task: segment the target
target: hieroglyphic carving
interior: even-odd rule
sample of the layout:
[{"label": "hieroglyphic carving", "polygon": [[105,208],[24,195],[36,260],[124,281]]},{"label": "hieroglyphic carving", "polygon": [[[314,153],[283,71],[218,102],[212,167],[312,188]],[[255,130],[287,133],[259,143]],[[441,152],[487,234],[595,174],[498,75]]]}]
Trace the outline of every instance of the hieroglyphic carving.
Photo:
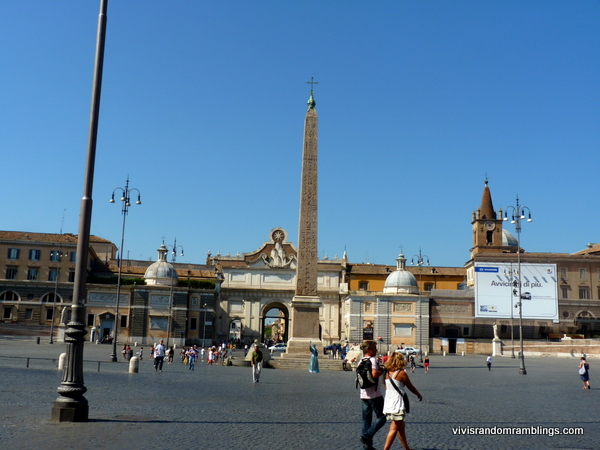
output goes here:
[{"label": "hieroglyphic carving", "polygon": [[298,257],[296,295],[317,296],[317,231],[318,193],[317,186],[318,122],[316,110],[312,108],[306,113],[304,140],[301,186]]}]

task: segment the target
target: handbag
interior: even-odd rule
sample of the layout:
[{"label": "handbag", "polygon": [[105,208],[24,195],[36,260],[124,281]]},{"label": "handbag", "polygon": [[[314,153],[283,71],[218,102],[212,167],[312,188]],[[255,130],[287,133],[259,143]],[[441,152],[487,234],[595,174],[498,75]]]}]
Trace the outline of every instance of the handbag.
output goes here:
[{"label": "handbag", "polygon": [[410,406],[409,399],[406,393],[406,392],[400,390],[398,386],[396,385],[395,380],[394,378],[390,376],[389,378],[391,382],[392,385],[401,396],[403,400],[404,408],[406,414],[410,414]]},{"label": "handbag", "polygon": [[579,370],[579,374],[581,375],[585,375],[586,371],[586,370],[585,366],[582,366]]}]

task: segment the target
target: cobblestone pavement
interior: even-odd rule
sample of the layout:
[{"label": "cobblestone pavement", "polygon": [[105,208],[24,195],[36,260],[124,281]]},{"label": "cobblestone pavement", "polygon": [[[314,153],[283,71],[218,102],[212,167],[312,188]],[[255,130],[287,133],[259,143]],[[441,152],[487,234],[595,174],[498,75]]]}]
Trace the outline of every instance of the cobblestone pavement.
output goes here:
[{"label": "cobblestone pavement", "polygon": [[[53,423],[48,421],[61,377],[51,361],[31,359],[27,369],[25,360],[13,356],[57,358],[66,345],[0,339],[1,408],[0,413],[0,442],[2,448],[18,449],[43,448],[79,449],[83,448],[206,449],[360,449],[361,410],[352,372],[323,372],[315,375],[305,371],[264,369],[260,383],[252,384],[250,368],[197,365],[195,372],[178,362],[165,366],[163,373],[156,373],[147,357],[141,363],[139,374],[128,374],[128,363],[100,363],[87,361],[108,361],[111,346],[86,344],[84,355],[84,378],[90,410],[88,423]],[[425,398],[421,404],[412,396],[412,411],[407,420],[408,443],[416,449],[600,449],[600,420],[597,410],[600,389],[595,389],[595,369],[600,373],[600,363],[590,360],[592,390],[583,390],[577,371],[577,358],[526,358],[527,375],[519,375],[519,359],[494,358],[493,368],[488,373],[484,356],[431,356],[431,373],[419,369],[409,377]],[[526,427],[530,429],[582,427],[585,435],[454,435],[455,427]],[[390,425],[386,425],[375,438],[375,447],[381,449]],[[393,448],[402,449],[397,440]]]}]

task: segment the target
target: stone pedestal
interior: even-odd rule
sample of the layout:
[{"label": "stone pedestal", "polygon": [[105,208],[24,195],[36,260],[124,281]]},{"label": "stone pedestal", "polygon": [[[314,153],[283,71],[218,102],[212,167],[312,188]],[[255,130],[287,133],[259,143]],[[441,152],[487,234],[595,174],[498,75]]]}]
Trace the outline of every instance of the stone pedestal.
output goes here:
[{"label": "stone pedestal", "polygon": [[311,341],[316,346],[321,356],[324,348],[319,336],[319,328],[320,324],[319,317],[319,310],[322,304],[319,296],[301,296],[297,295],[292,299],[291,323],[290,338],[287,344],[287,354],[301,354],[310,355],[310,351],[309,346]]},{"label": "stone pedestal", "polygon": [[499,339],[494,339],[492,342],[492,356],[502,356],[502,341]]}]

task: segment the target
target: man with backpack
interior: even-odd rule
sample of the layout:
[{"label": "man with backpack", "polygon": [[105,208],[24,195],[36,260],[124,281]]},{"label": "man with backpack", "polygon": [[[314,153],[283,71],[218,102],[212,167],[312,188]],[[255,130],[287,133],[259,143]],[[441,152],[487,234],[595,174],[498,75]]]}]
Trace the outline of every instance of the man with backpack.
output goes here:
[{"label": "man with backpack", "polygon": [[[366,340],[360,345],[364,356],[360,362],[356,370],[357,374],[357,385],[360,389],[360,397],[362,405],[362,420],[363,424],[360,438],[359,438],[365,449],[370,450],[374,449],[373,444],[373,438],[376,432],[383,427],[386,421],[386,417],[383,412],[384,400],[382,393],[383,388],[379,386],[380,382],[380,377],[384,372],[376,357],[377,353],[377,343],[372,340]],[[377,417],[373,424],[372,417],[373,413]]]}]

